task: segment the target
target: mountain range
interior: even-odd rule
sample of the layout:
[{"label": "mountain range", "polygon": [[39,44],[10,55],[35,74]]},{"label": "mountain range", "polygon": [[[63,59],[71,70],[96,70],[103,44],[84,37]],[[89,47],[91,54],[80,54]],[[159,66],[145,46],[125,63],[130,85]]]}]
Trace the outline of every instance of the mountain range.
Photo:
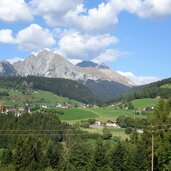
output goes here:
[{"label": "mountain range", "polygon": [[128,91],[135,85],[131,80],[126,77],[121,75],[117,72],[112,70],[104,64],[99,64],[89,61],[83,61],[75,65],[74,65],[66,59],[58,54],[47,50],[43,50],[37,54],[38,55],[33,54],[24,60],[16,62],[12,65],[8,62],[0,62],[0,76],[29,76],[29,75],[33,76],[37,76],[53,78],[63,78],[80,82],[87,87],[98,97],[104,101],[110,100],[114,97],[119,96]]}]

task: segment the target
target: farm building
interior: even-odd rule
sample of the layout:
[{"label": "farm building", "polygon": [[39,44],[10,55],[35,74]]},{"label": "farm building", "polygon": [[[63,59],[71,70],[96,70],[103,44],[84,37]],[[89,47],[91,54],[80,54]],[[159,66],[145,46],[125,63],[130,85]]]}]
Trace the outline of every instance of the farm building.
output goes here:
[{"label": "farm building", "polygon": [[118,125],[114,122],[110,120],[109,119],[106,123],[106,126],[111,127],[118,127]]},{"label": "farm building", "polygon": [[100,126],[101,124],[101,122],[99,121],[95,121],[94,124],[96,126]]}]

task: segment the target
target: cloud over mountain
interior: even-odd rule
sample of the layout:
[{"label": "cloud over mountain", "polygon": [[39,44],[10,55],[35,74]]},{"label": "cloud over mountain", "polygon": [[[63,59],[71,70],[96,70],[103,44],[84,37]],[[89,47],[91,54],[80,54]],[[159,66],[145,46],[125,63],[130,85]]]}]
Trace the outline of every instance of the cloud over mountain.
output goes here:
[{"label": "cloud over mountain", "polygon": [[160,78],[152,76],[137,76],[130,72],[117,71],[118,73],[129,78],[131,80],[138,85],[142,85],[146,84],[160,80]]}]

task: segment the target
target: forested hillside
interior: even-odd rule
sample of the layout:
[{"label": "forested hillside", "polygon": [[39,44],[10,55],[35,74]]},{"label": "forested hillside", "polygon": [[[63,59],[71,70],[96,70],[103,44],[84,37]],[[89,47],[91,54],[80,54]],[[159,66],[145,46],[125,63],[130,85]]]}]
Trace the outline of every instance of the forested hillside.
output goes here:
[{"label": "forested hillside", "polygon": [[132,88],[127,86],[113,81],[101,80],[93,81],[95,80],[87,80],[84,85],[90,89],[96,96],[97,97],[102,101],[105,102],[110,100],[114,98],[114,97],[118,97],[131,90],[131,89]]},{"label": "forested hillside", "polygon": [[169,99],[167,98],[171,97],[171,87],[170,89],[171,82],[171,78],[167,78],[169,79],[166,79],[156,82],[146,85],[134,88],[133,90],[126,94],[118,98],[116,98],[111,102],[116,101],[120,101],[122,100],[131,101],[135,99],[150,98],[156,98],[158,96],[162,97],[160,98]]},{"label": "forested hillside", "polygon": [[22,83],[26,82],[30,85],[33,90],[38,90],[49,91],[60,96],[66,97],[85,103],[95,103],[99,102],[93,93],[86,87],[80,83],[79,82],[61,78],[51,78],[41,77],[30,76],[26,77],[1,77],[0,82],[0,87],[3,88],[13,88],[11,89],[21,90],[25,91],[25,84]]}]

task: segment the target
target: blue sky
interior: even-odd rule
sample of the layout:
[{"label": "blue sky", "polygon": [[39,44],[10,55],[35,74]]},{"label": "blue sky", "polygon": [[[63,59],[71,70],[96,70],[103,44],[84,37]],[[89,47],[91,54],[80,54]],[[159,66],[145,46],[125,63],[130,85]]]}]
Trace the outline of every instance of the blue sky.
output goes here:
[{"label": "blue sky", "polygon": [[110,66],[113,70],[119,71],[123,75],[127,76],[134,81],[140,84],[151,82],[163,78],[171,77],[170,69],[171,39],[171,0],[126,0],[67,0],[67,4],[62,0],[0,0],[0,61],[5,60],[12,59],[17,57],[22,58],[26,58],[33,52],[37,52],[45,48],[48,48],[55,52],[60,54],[68,59],[72,62],[77,62],[83,60],[90,60],[101,63],[103,62]]}]

